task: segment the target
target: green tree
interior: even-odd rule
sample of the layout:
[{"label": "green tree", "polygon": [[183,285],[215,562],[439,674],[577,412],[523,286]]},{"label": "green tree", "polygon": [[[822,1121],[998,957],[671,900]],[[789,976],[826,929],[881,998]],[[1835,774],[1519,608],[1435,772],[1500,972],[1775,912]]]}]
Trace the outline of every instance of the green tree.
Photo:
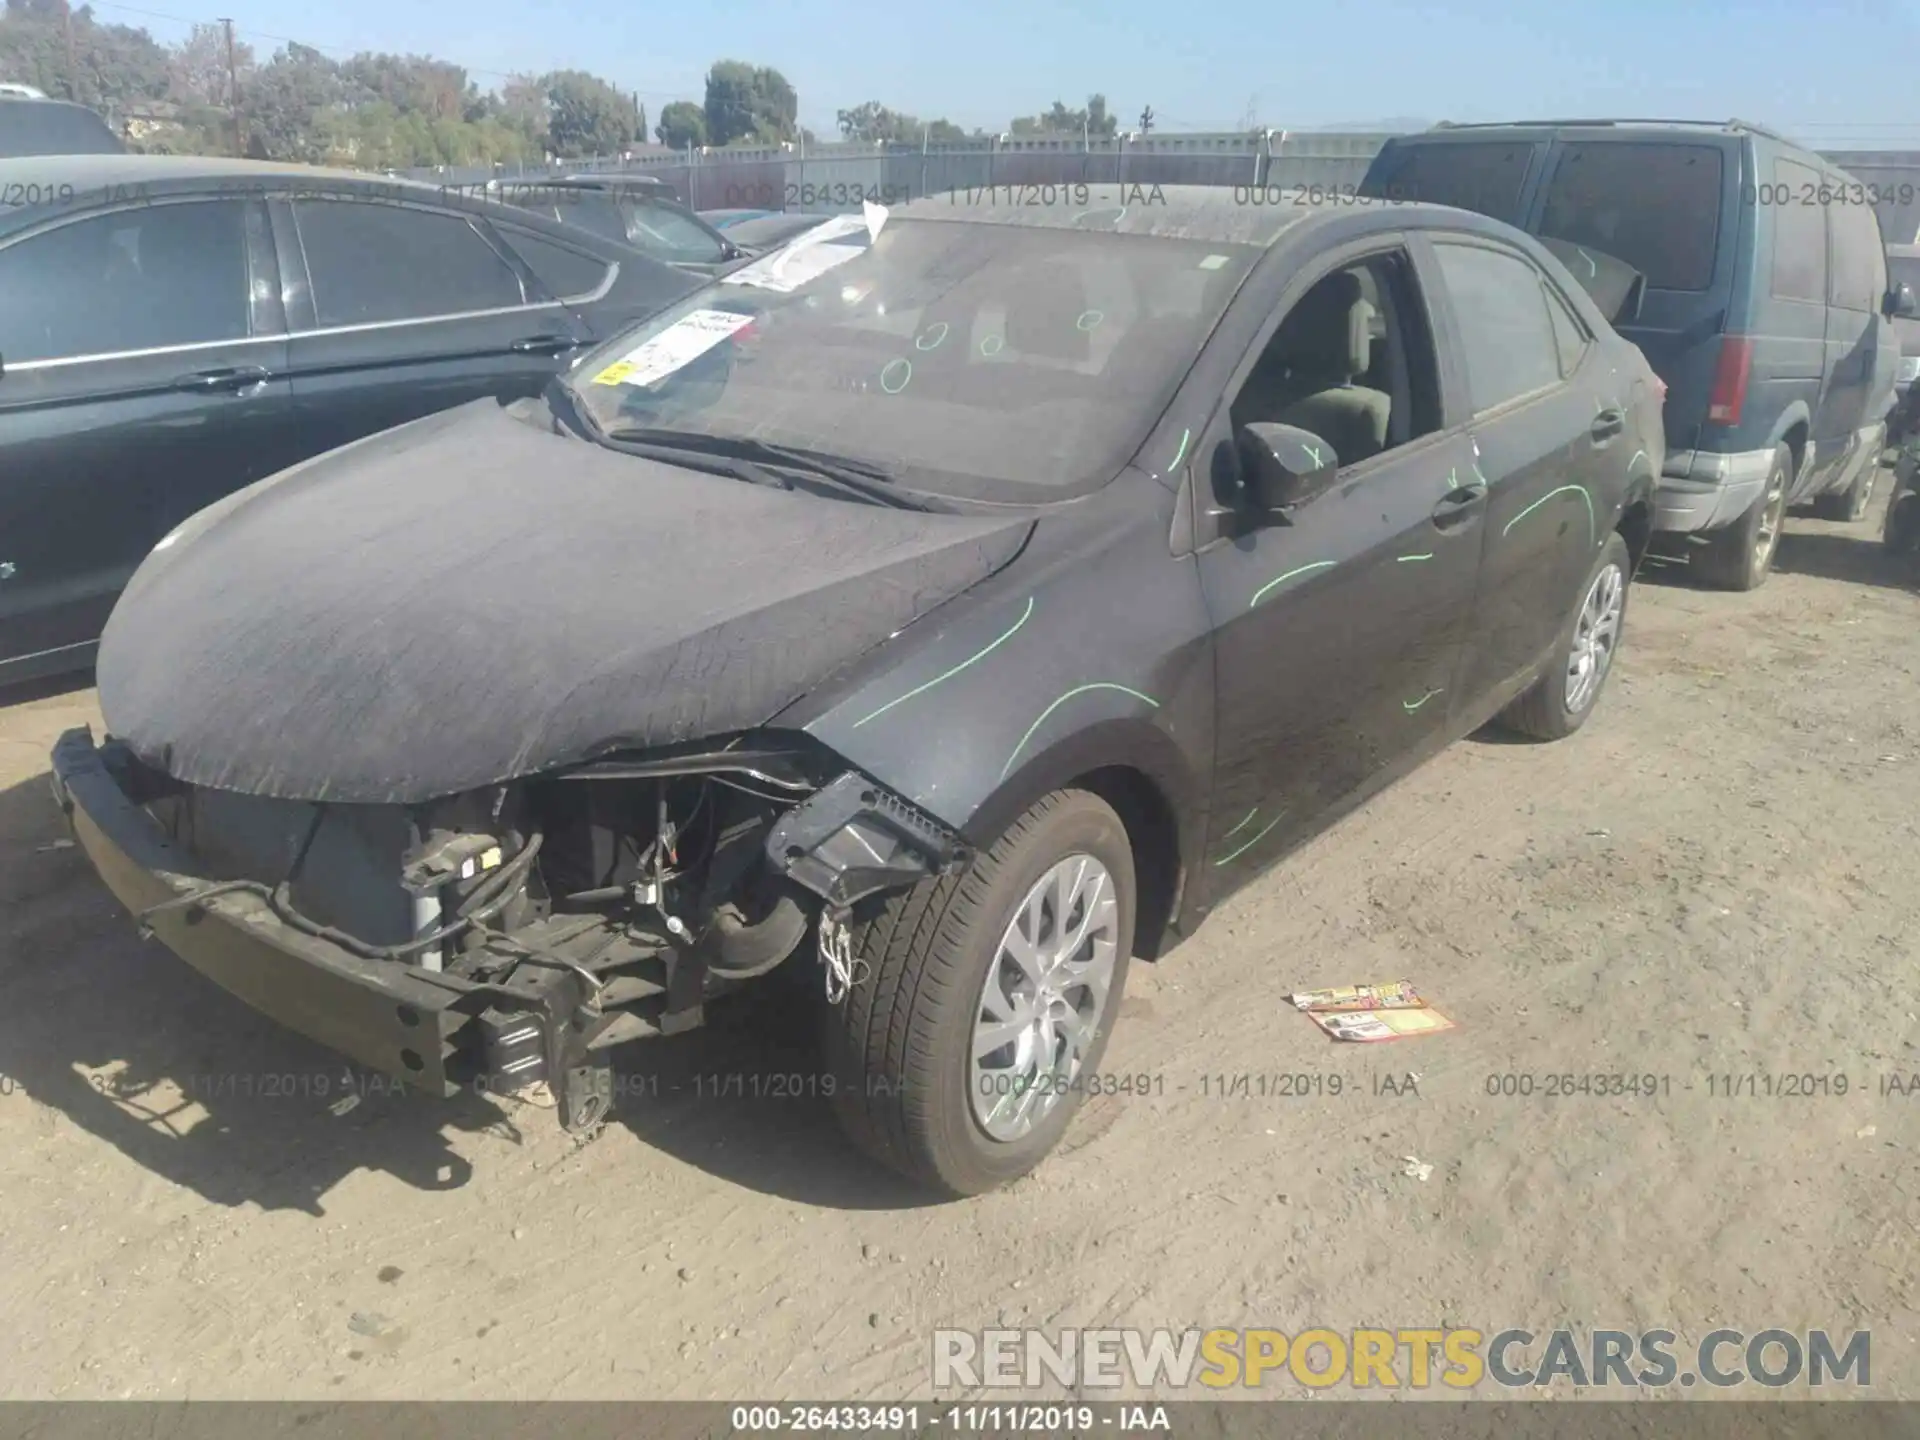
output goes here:
[{"label": "green tree", "polygon": [[629,148],[635,140],[635,115],[631,101],[610,83],[584,72],[571,70],[550,73],[541,80],[550,106],[549,145],[555,155],[573,157],[613,153]]},{"label": "green tree", "polygon": [[660,143],[678,150],[708,145],[709,141],[706,114],[701,106],[689,101],[674,101],[662,108],[656,134]]},{"label": "green tree", "polygon": [[706,79],[705,116],[709,144],[722,146],[739,143],[774,144],[798,138],[797,95],[782,73],[769,67],[756,67],[740,61],[724,60],[713,64]]}]

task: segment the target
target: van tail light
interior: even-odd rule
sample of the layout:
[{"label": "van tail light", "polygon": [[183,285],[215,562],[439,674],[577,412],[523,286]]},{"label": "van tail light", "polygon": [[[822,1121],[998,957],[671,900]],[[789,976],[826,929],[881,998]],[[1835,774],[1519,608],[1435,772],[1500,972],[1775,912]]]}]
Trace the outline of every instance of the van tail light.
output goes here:
[{"label": "van tail light", "polygon": [[1752,356],[1752,339],[1745,337],[1726,336],[1722,341],[1710,396],[1708,418],[1710,423],[1732,426],[1739,423],[1748,386]]},{"label": "van tail light", "polygon": [[1668,395],[1668,384],[1656,373],[1652,373],[1651,378],[1652,387],[1659,404],[1663,407]]}]

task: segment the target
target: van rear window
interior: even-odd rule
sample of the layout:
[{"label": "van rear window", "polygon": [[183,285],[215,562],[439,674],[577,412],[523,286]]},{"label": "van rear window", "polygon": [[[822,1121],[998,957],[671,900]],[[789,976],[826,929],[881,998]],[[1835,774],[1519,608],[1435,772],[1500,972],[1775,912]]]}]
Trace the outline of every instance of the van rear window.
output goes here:
[{"label": "van rear window", "polygon": [[1723,191],[1723,156],[1716,146],[1625,142],[1589,142],[1565,144],[1549,181],[1539,234],[1607,252],[1642,272],[1650,289],[1703,291],[1711,284]]},{"label": "van rear window", "polygon": [[1534,146],[1530,143],[1468,143],[1443,141],[1389,146],[1378,159],[1361,187],[1362,195],[1402,202],[1421,202],[1452,206],[1513,224],[1519,224],[1519,206]]},{"label": "van rear window", "polygon": [[125,147],[98,114],[82,107],[53,101],[0,99],[0,157],[124,153]]}]

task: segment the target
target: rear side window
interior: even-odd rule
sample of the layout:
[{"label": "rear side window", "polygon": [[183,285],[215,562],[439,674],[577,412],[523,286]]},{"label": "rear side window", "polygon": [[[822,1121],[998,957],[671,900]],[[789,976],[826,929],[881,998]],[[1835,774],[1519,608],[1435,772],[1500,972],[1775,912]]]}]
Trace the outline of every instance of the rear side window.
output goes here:
[{"label": "rear side window", "polygon": [[1644,275],[1648,288],[1683,291],[1707,290],[1713,273],[1724,184],[1723,154],[1718,147],[1688,144],[1617,142],[1576,142],[1563,145],[1547,190],[1540,228],[1541,235],[1602,251],[1620,259]]},{"label": "rear side window", "polygon": [[626,202],[628,241],[644,252],[670,263],[712,264],[721,261],[726,254],[722,242],[691,216],[670,205],[644,199],[631,199]]},{"label": "rear side window", "polygon": [[1761,213],[1772,216],[1772,247],[1771,292],[1775,298],[1825,304],[1827,292],[1827,236],[1825,215],[1817,200],[1819,177],[1812,168],[1779,158],[1774,165],[1774,188],[1780,202],[1761,208]]},{"label": "rear side window", "polygon": [[523,305],[520,282],[509,265],[465,217],[374,203],[303,199],[295,202],[295,214],[307,262],[319,326],[327,327],[418,319]]},{"label": "rear side window", "polygon": [[1422,202],[1453,206],[1511,223],[1518,223],[1520,202],[1535,146],[1530,143],[1476,143],[1436,142],[1391,146],[1379,158],[1362,187],[1363,195],[1403,202]]},{"label": "rear side window", "polygon": [[220,201],[146,206],[77,221],[0,248],[0,291],[8,300],[0,309],[0,356],[10,363],[155,349],[246,338],[250,331],[249,275],[244,202]]},{"label": "rear side window", "polygon": [[1835,184],[1836,198],[1828,207],[1829,251],[1828,304],[1855,312],[1875,312],[1886,290],[1883,241],[1873,211],[1865,205],[1846,203],[1845,185]]},{"label": "rear side window", "polygon": [[1548,308],[1545,288],[1537,271],[1520,258],[1482,247],[1440,241],[1434,247],[1456,319],[1475,414],[1485,412],[1518,397],[1558,384],[1562,378],[1560,346]]},{"label": "rear side window", "polygon": [[604,261],[523,231],[514,229],[503,232],[509,244],[526,262],[547,293],[557,299],[567,300],[591,294],[599,288],[611,267]]},{"label": "rear side window", "polygon": [[1585,331],[1564,302],[1549,288],[1545,288],[1544,293],[1559,355],[1561,377],[1571,378],[1585,354],[1589,344]]}]

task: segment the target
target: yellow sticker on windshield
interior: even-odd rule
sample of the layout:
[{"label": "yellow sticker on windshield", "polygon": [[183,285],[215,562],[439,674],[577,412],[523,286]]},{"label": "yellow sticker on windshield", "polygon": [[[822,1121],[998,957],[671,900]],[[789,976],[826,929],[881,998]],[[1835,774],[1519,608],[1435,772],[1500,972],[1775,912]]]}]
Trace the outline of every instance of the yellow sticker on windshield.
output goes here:
[{"label": "yellow sticker on windshield", "polygon": [[592,384],[649,386],[684,368],[751,323],[753,315],[710,309],[695,309],[644,342],[593,377]]}]

